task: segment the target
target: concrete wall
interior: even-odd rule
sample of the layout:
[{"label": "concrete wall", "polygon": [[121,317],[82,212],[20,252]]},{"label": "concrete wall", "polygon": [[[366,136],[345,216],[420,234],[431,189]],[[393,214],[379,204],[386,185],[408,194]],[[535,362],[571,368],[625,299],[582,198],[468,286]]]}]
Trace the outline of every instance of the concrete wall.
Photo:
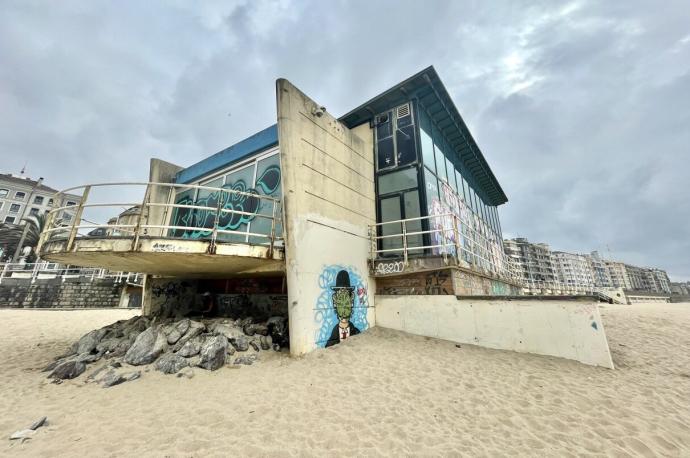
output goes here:
[{"label": "concrete wall", "polygon": [[216,296],[219,314],[226,316],[236,317],[247,316],[268,318],[272,316],[287,316],[287,295],[281,294],[250,294],[242,293],[240,294],[219,294]]},{"label": "concrete wall", "polygon": [[88,279],[72,278],[63,280],[58,278],[56,279],[38,279],[33,283],[28,279],[4,279],[0,287],[0,307],[33,308],[86,308],[119,307],[123,285],[111,279]]},{"label": "concrete wall", "polygon": [[[171,183],[177,174],[183,168],[159,159],[152,158],[150,162],[149,182]],[[173,209],[167,209],[164,207],[147,207],[148,224],[157,225],[163,225],[169,219]],[[156,203],[172,203],[175,193],[171,191],[171,187],[152,186],[148,201]],[[148,235],[164,235],[164,229],[151,228],[147,230]]]},{"label": "concrete wall", "polygon": [[285,228],[288,305],[292,354],[303,354],[315,348],[333,344],[339,321],[333,302],[339,302],[342,316],[352,311],[349,322],[343,321],[344,336],[355,334],[375,325],[374,303],[368,292],[374,287],[374,280],[368,276],[367,260],[369,247],[367,225],[375,222],[375,204],[373,150],[373,135],[367,124],[351,131],[328,113],[319,111],[320,106],[287,81],[277,80],[278,129],[283,185],[283,197]]},{"label": "concrete wall", "polygon": [[[507,283],[455,268],[447,268],[428,271],[408,273],[400,275],[377,277],[376,294],[395,295],[449,295],[472,296],[494,296],[521,295],[521,288]],[[394,269],[398,265],[403,272],[405,264],[401,261],[381,261],[376,264],[377,272],[384,272],[383,268]]]},{"label": "concrete wall", "polygon": [[420,335],[497,349],[509,350],[561,357],[591,365],[614,368],[597,303],[559,300],[549,301],[541,300],[537,301],[523,300],[516,301],[496,300],[459,300],[453,296],[382,296],[376,295],[376,323],[380,326]]},{"label": "concrete wall", "polygon": [[165,316],[173,316],[182,315],[191,310],[199,305],[196,280],[189,280],[177,278],[163,278],[146,275],[144,279],[142,303],[143,305],[142,314],[148,316],[160,315]]}]

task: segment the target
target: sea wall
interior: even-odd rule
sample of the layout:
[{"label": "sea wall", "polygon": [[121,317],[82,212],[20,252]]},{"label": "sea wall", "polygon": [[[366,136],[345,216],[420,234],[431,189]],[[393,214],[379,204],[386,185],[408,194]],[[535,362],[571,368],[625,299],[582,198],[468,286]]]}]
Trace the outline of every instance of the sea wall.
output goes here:
[{"label": "sea wall", "polygon": [[459,299],[451,295],[407,296],[376,295],[376,324],[380,326],[420,335],[491,348],[555,356],[578,361],[585,364],[614,368],[597,302],[590,301],[568,300],[481,300]]},{"label": "sea wall", "polygon": [[[23,308],[100,308],[117,307],[121,305],[121,297],[124,286],[112,279],[68,278],[63,280],[59,278],[49,279],[37,279],[32,283],[30,278],[22,279],[7,278],[0,285],[0,307]],[[127,306],[130,302],[125,302],[122,306]]]}]

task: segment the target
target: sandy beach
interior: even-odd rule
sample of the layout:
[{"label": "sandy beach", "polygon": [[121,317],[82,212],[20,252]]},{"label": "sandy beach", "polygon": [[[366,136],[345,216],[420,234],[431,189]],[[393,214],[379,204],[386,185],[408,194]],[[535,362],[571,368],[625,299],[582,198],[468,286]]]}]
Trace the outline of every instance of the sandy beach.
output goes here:
[{"label": "sandy beach", "polygon": [[[253,366],[223,368],[213,373],[197,369],[192,380],[149,371],[140,379],[110,388],[84,382],[88,373],[57,386],[49,383],[41,369],[87,331],[136,314],[127,310],[44,311],[38,310],[0,310],[3,331],[0,335],[0,431],[4,436],[0,454],[11,456],[365,456],[388,455],[543,456],[690,456],[690,304],[641,304],[630,306],[604,306],[602,312],[616,370],[597,368],[555,358],[484,349],[374,328],[340,345],[294,359],[274,353]],[[24,444],[6,439],[45,414],[50,423]]]}]

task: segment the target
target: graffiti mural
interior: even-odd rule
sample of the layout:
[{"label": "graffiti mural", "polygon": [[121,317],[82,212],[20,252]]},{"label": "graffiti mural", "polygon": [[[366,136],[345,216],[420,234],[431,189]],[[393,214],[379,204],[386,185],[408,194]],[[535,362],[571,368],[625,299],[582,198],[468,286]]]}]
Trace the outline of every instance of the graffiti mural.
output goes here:
[{"label": "graffiti mural", "polygon": [[404,271],[405,265],[403,261],[392,261],[388,262],[380,262],[376,264],[375,270],[377,274],[386,274],[401,273]]},{"label": "graffiti mural", "polygon": [[321,292],[317,301],[315,312],[315,322],[317,326],[315,339],[317,347],[328,347],[336,344],[367,329],[369,325],[367,318],[368,300],[368,288],[365,280],[351,267],[332,265],[324,268],[318,280]]},{"label": "graffiti mural", "polygon": [[404,276],[379,278],[376,283],[376,293],[386,295],[449,295],[453,294],[453,287],[451,275],[448,270],[438,270],[440,271],[422,272]]},{"label": "graffiti mural", "polygon": [[[447,183],[441,183],[440,198],[434,196],[429,203],[430,227],[433,231],[432,236],[433,244],[440,246],[434,249],[434,254],[443,254],[455,256],[457,246],[461,252],[458,258],[469,266],[481,271],[496,273],[504,270],[502,242],[486,222],[469,208],[464,199],[457,194]],[[458,219],[457,228],[454,218],[448,214],[456,215]]]},{"label": "graffiti mural", "polygon": [[190,307],[194,307],[195,303],[195,282],[191,281],[179,280],[151,279],[151,310],[155,315],[164,316],[172,316],[185,313]]},{"label": "graffiti mural", "polygon": [[[200,198],[194,198],[194,193],[188,191],[180,194],[176,200],[176,204],[210,207],[210,209],[177,208],[170,225],[200,228],[195,230],[185,229],[172,230],[172,235],[176,237],[195,239],[208,237],[211,235],[215,220],[215,208],[250,213],[258,213],[262,202],[258,195],[272,195],[278,191],[281,179],[280,167],[275,165],[266,168],[256,180],[254,188],[250,187],[241,179],[231,183],[227,183],[221,188],[248,194],[241,194],[226,192],[211,192]],[[248,224],[256,218],[255,214],[251,215],[223,212],[218,219],[218,229],[225,230],[244,230]],[[269,212],[271,211],[270,204],[265,204]]]}]

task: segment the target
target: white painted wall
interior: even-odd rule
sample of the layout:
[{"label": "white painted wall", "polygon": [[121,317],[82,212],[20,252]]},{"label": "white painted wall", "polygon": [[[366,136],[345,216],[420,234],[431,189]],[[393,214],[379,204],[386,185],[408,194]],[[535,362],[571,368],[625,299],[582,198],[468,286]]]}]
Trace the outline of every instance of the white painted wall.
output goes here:
[{"label": "white painted wall", "polygon": [[459,300],[454,296],[382,296],[376,295],[376,322],[378,326],[404,331],[409,333],[491,348],[555,356],[578,361],[584,364],[614,368],[598,306],[596,302],[525,300],[515,301]]}]

